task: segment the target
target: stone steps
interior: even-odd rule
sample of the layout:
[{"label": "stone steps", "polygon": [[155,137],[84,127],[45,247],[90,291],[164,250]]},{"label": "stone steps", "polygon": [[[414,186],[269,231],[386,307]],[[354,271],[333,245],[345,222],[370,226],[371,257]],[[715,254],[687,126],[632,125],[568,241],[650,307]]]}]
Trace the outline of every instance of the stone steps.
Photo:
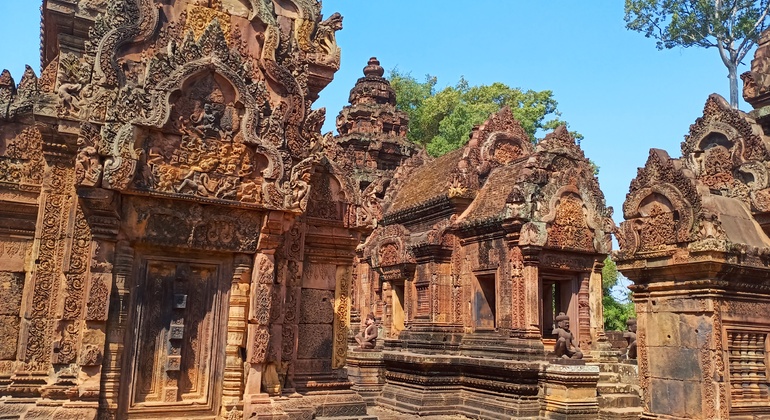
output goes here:
[{"label": "stone steps", "polygon": [[643,409],[640,407],[628,407],[624,408],[610,408],[605,410],[601,410],[599,416],[599,420],[636,420],[640,419]]},{"label": "stone steps", "polygon": [[599,383],[606,382],[604,383],[609,382],[616,383],[620,381],[620,377],[619,374],[611,372],[602,372],[600,371],[599,378]]}]

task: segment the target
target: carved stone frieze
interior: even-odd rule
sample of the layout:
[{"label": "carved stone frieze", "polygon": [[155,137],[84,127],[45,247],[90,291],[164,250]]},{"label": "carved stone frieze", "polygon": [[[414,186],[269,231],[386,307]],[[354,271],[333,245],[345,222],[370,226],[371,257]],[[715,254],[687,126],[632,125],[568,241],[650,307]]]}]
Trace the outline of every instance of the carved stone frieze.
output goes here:
[{"label": "carved stone frieze", "polygon": [[189,205],[180,202],[166,201],[153,201],[141,198],[130,198],[124,208],[123,221],[133,227],[131,234],[135,239],[166,246],[238,252],[256,252],[262,218],[259,213],[236,209],[223,209],[195,204]]}]

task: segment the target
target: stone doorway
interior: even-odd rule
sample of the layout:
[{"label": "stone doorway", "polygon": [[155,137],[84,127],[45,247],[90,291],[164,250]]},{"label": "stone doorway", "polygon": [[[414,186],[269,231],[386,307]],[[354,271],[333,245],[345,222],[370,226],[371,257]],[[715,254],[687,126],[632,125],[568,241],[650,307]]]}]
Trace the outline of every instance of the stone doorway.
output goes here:
[{"label": "stone doorway", "polygon": [[488,331],[496,329],[496,287],[494,274],[474,275],[474,285],[472,299],[472,314],[475,331]]},{"label": "stone doorway", "polygon": [[227,279],[233,276],[228,257],[217,260],[188,256],[181,258],[171,258],[163,256],[144,255],[138,258],[134,269],[137,291],[129,318],[133,337],[128,354],[123,387],[126,391],[123,411],[128,417],[157,418],[180,418],[196,415],[216,414],[221,393],[225,343],[225,325],[227,318]]},{"label": "stone doorway", "polygon": [[570,331],[574,334],[576,340],[579,340],[576,326],[578,321],[577,306],[577,293],[579,285],[577,276],[567,275],[544,275],[541,280],[540,307],[542,336],[544,341],[555,340],[556,337],[552,334],[555,323],[555,318],[560,312],[564,312],[570,317],[571,325]]}]

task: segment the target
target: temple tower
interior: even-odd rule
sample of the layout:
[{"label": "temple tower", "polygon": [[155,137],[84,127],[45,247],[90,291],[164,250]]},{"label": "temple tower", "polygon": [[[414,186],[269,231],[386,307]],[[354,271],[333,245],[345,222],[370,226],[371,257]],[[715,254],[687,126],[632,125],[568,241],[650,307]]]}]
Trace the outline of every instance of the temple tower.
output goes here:
[{"label": "temple tower", "polygon": [[350,105],[344,107],[337,117],[336,123],[339,134],[334,138],[335,142],[353,158],[352,163],[353,178],[358,181],[359,188],[363,190],[378,178],[390,175],[409,158],[422,148],[406,139],[409,119],[405,112],[396,109],[396,95],[388,80],[383,77],[384,71],[376,57],[372,57],[363,71],[364,77],[358,79],[349,96]]}]

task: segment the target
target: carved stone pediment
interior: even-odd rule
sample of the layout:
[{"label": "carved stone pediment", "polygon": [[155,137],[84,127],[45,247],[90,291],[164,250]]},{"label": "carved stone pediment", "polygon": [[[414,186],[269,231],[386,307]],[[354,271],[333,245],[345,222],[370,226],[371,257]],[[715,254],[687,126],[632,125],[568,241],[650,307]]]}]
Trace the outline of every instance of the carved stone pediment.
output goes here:
[{"label": "carved stone pediment", "polygon": [[696,120],[682,144],[683,161],[687,168],[691,170],[699,181],[712,191],[724,196],[738,198],[756,212],[770,211],[770,170],[767,165],[769,140],[764,134],[760,125],[748,115],[731,108],[723,98],[715,94],[710,96],[705,105],[703,116]]}]

